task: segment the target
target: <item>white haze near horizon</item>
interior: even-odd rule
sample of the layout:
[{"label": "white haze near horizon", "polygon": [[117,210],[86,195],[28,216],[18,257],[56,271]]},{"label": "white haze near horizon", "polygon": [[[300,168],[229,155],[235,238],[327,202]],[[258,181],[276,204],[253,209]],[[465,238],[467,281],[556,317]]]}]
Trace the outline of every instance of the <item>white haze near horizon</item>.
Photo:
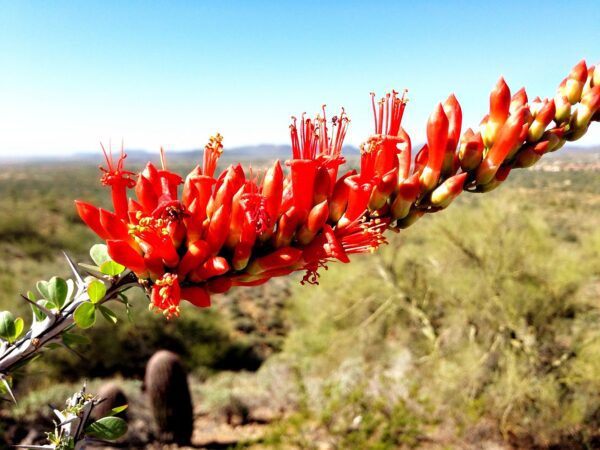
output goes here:
[{"label": "white haze near horizon", "polygon": [[[101,152],[100,140],[95,144],[91,142],[87,147],[77,148],[59,147],[55,145],[49,146],[41,142],[35,146],[31,146],[31,142],[28,142],[28,148],[0,141],[0,160],[42,157],[46,158],[74,156],[80,154],[93,154]],[[204,143],[197,139],[193,139],[189,135],[186,140],[180,134],[173,141],[178,142],[176,146],[168,146],[169,139],[164,140],[165,144],[155,144],[147,139],[123,139],[125,150],[140,150],[152,152],[159,150],[162,145],[166,150],[177,152],[181,151],[202,150]],[[290,145],[289,139],[269,142],[258,137],[253,140],[228,142],[228,138],[224,138],[225,150],[243,147]],[[594,147],[600,145],[600,123],[592,123],[586,135],[578,140],[567,145],[582,147]],[[121,140],[105,139],[102,143],[107,146],[111,143],[113,151],[118,151],[121,146]],[[425,142],[425,138],[424,134],[410,134],[416,151],[419,143]],[[362,141],[346,139],[345,145],[358,147]]]}]

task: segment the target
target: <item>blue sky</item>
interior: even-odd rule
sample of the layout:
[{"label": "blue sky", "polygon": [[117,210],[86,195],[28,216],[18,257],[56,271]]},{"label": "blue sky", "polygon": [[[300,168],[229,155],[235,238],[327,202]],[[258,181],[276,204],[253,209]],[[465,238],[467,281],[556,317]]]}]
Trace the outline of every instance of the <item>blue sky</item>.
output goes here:
[{"label": "blue sky", "polygon": [[[369,92],[408,88],[410,100],[405,117],[405,127],[417,142],[424,136],[426,118],[436,103],[454,91],[463,107],[465,125],[476,126],[488,107],[489,91],[501,74],[514,90],[526,85],[530,96],[553,96],[558,83],[582,57],[590,63],[600,63],[600,6],[597,1],[505,1],[492,3],[427,1],[395,2],[257,2],[43,1],[0,1],[0,154],[64,154],[79,151],[99,151],[99,141],[125,142],[125,148],[186,149],[203,147],[209,135],[219,130],[225,137],[225,146],[265,143],[288,143],[289,116],[306,112],[313,114],[326,102],[331,114],[344,105],[352,120],[347,141],[357,145],[367,137],[372,127]],[[599,125],[584,143],[600,143]]]}]

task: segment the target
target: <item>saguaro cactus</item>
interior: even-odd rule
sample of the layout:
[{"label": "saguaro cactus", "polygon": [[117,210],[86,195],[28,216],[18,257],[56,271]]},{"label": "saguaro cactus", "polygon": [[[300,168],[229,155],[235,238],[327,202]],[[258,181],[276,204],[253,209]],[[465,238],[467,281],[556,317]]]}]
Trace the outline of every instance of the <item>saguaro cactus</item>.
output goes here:
[{"label": "saguaro cactus", "polygon": [[[94,409],[91,416],[96,419],[109,415],[113,408],[120,407],[129,404],[126,396],[122,390],[116,382],[110,382],[101,386],[96,396],[102,401]],[[115,415],[126,420],[127,418],[127,410],[124,410]]]},{"label": "saguaro cactus", "polygon": [[193,429],[193,409],[185,370],[178,356],[170,351],[162,350],[155,353],[150,359],[146,367],[144,384],[151,407],[158,431],[158,439],[163,442],[174,442],[180,444],[189,444]]}]

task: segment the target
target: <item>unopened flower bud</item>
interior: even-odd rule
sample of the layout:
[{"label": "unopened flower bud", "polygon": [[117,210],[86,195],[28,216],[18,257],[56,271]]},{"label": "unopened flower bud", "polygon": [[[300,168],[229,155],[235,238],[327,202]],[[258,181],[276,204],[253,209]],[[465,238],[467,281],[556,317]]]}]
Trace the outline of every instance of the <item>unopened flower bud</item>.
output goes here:
[{"label": "unopened flower bud", "polygon": [[413,209],[404,217],[396,222],[396,227],[400,229],[405,229],[412,225],[419,219],[424,215],[424,211]]},{"label": "unopened flower bud", "polygon": [[481,135],[478,131],[475,135],[472,130],[469,128],[462,137],[459,152],[459,158],[461,167],[463,171],[470,171],[476,168],[481,163],[483,156],[483,151],[484,147]]},{"label": "unopened flower bud", "polygon": [[449,122],[447,117],[441,104],[438,104],[429,118],[427,126],[427,138],[428,156],[427,163],[422,172],[420,178],[421,185],[425,191],[431,191],[437,184],[445,155],[448,141],[448,136]]},{"label": "unopened flower bud", "polygon": [[393,219],[401,219],[407,216],[410,211],[411,207],[419,195],[420,193],[420,185],[418,177],[418,174],[414,174],[399,185],[397,194],[391,206],[391,214]]},{"label": "unopened flower bud", "polygon": [[583,60],[573,67],[570,73],[560,86],[559,91],[562,95],[566,96],[570,104],[574,105],[580,101],[583,88],[587,78],[587,67],[585,61]]},{"label": "unopened flower bud", "polygon": [[431,195],[431,205],[437,208],[445,208],[462,192],[464,183],[468,174],[465,172],[450,177],[434,190]]},{"label": "unopened flower bud", "polygon": [[560,124],[569,120],[571,113],[571,105],[568,100],[566,96],[562,95],[558,95],[554,98],[555,108],[555,116],[554,118],[557,123]]},{"label": "unopened flower bud", "polygon": [[528,129],[528,133],[527,138],[528,142],[537,142],[542,136],[546,128],[555,117],[556,111],[554,100],[545,101],[535,115],[535,117]]},{"label": "unopened flower bud", "polygon": [[515,159],[514,168],[527,168],[532,166],[541,158],[543,154],[547,152],[549,147],[549,141],[542,141],[540,142],[528,144],[522,147],[519,151]]},{"label": "unopened flower bud", "polygon": [[490,94],[490,113],[486,122],[484,131],[482,133],[483,141],[486,147],[491,147],[495,141],[496,137],[507,118],[509,113],[511,99],[510,90],[502,76]]}]

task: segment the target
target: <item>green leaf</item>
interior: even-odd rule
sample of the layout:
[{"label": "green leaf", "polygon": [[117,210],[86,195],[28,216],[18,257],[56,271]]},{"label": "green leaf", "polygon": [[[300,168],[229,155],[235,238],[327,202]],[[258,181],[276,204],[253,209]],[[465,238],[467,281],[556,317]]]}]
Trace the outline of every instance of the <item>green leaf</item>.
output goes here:
[{"label": "green leaf", "polygon": [[104,244],[97,244],[92,246],[90,250],[90,255],[93,261],[99,266],[100,266],[107,261],[110,261],[110,258],[108,254],[107,246]]},{"label": "green leaf", "polygon": [[[34,316],[34,320],[40,321],[44,320],[45,316],[40,309],[31,304],[30,305],[30,306]],[[35,295],[32,291],[28,291],[27,294],[27,298],[33,302],[37,302],[36,296]]]},{"label": "green leaf", "polygon": [[98,280],[94,280],[88,285],[87,290],[89,298],[92,303],[96,303],[103,299],[106,293],[106,287],[102,281]]},{"label": "green leaf", "polygon": [[86,344],[90,343],[90,339],[86,336],[82,336],[77,334],[69,333],[63,333],[62,336],[63,342],[67,347],[71,347],[73,345],[82,344]]},{"label": "green leaf", "polygon": [[76,309],[74,315],[74,320],[78,327],[85,329],[89,328],[95,324],[96,318],[96,314],[95,305],[91,303],[86,302],[79,305]]},{"label": "green leaf", "polygon": [[104,317],[107,321],[113,324],[116,324],[118,319],[114,312],[108,308],[104,306],[100,305],[98,305],[100,311]]},{"label": "green leaf", "polygon": [[112,408],[109,414],[110,416],[119,414],[119,413],[124,411],[128,408],[128,404],[127,404]]},{"label": "green leaf", "polygon": [[1,338],[11,343],[14,341],[14,337],[16,333],[16,321],[14,315],[9,311],[2,311],[0,314],[0,338]]},{"label": "green leaf", "polygon": [[102,275],[102,272],[101,272],[99,267],[97,266],[92,265],[83,263],[79,263],[78,265],[86,270],[87,272],[96,274],[101,275]]},{"label": "green leaf", "polygon": [[18,317],[15,321],[15,333],[14,337],[15,341],[22,333],[24,328],[24,322],[22,318],[20,317]]},{"label": "green leaf", "polygon": [[120,274],[126,269],[125,266],[124,266],[113,261],[107,261],[100,265],[100,270],[103,274],[111,276],[116,276]]},{"label": "green leaf", "polygon": [[48,295],[47,299],[56,305],[57,305],[60,310],[66,302],[68,291],[68,287],[67,283],[64,279],[57,277],[52,277],[47,284]]},{"label": "green leaf", "polygon": [[38,291],[42,296],[44,298],[49,299],[48,282],[43,280],[41,280],[37,282],[36,286],[38,290]]},{"label": "green leaf", "polygon": [[85,430],[86,435],[100,439],[111,440],[117,439],[122,436],[127,432],[127,423],[122,419],[117,417],[109,416],[108,417],[104,417],[88,425]]},{"label": "green leaf", "polygon": [[42,321],[44,320],[46,316],[45,315],[40,309],[33,305],[30,305],[30,307],[34,316],[34,321]]},{"label": "green leaf", "polygon": [[58,309],[57,305],[47,300],[43,299],[37,302],[39,305],[44,307],[50,310],[57,309]]}]

